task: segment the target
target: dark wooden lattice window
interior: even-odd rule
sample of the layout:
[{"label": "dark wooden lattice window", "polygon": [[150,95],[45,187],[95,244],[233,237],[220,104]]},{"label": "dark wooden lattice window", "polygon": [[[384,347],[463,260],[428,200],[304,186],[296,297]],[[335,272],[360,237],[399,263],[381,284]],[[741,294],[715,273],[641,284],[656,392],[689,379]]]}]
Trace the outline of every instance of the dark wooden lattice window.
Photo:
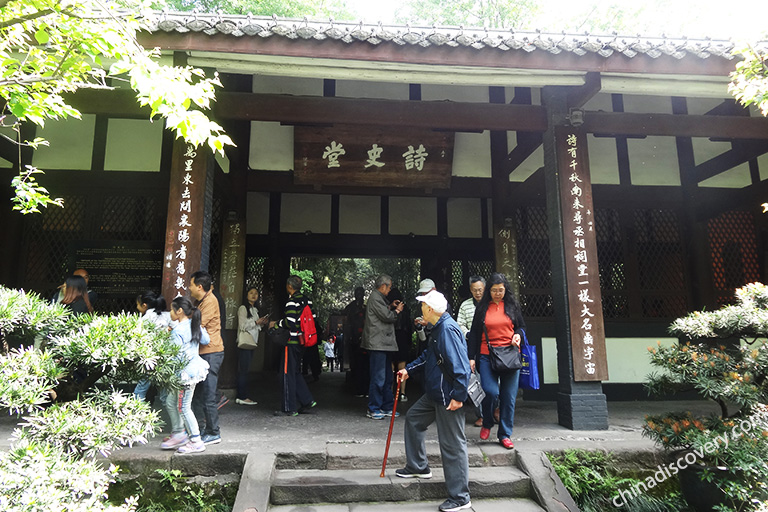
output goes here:
[{"label": "dark wooden lattice window", "polygon": [[270,313],[274,315],[279,311],[279,305],[275,304],[275,292],[278,288],[276,282],[276,278],[273,265],[270,265],[270,260],[266,257],[248,257],[246,261],[245,288],[256,287],[260,294],[261,314]]},{"label": "dark wooden lattice window", "polygon": [[210,239],[209,262],[209,271],[218,290],[221,269],[221,261],[223,237],[222,226],[223,228],[223,211],[221,197],[215,194],[212,203],[211,235]]},{"label": "dark wooden lattice window", "polygon": [[676,211],[656,209],[652,210],[635,210],[634,215],[634,253],[637,259],[638,275],[642,317],[673,318],[685,314],[687,307],[685,272],[680,220]]},{"label": "dark wooden lattice window", "polygon": [[733,211],[724,213],[708,222],[708,233],[714,290],[716,302],[721,305],[732,302],[734,298],[734,289],[748,283],[760,280],[760,272],[758,258],[756,229],[752,213],[744,211]]},{"label": "dark wooden lattice window", "polygon": [[27,258],[24,264],[24,282],[26,288],[40,292],[46,298],[50,297],[71,271],[67,266],[68,248],[70,240],[84,238],[86,233],[86,209],[87,201],[85,196],[64,196],[64,208],[52,207],[44,209],[39,215],[29,216],[25,226],[23,244]]},{"label": "dark wooden lattice window", "polygon": [[139,196],[106,196],[101,211],[102,216],[99,230],[93,238],[105,239],[151,241],[163,237],[163,231],[165,227],[165,216],[160,214],[155,197]]},{"label": "dark wooden lattice window", "polygon": [[[101,218],[91,237],[95,240],[144,241],[149,242],[163,240],[165,225],[165,203],[159,208],[157,197],[139,195],[104,196],[99,211]],[[107,313],[116,313],[122,311],[135,312],[135,296],[111,297],[101,293],[95,306],[96,312]],[[156,284],[150,287],[159,291],[161,286],[161,269],[156,276]],[[158,269],[162,268],[162,254],[158,254]]]},{"label": "dark wooden lattice window", "polygon": [[627,267],[620,221],[618,211],[611,209],[595,209],[595,223],[600,282],[602,297],[603,314],[606,319],[613,318],[626,318],[630,316],[629,299],[627,293]]},{"label": "dark wooden lattice window", "polygon": [[469,277],[477,275],[487,279],[494,270],[494,265],[493,261],[487,260],[469,260],[465,261],[457,260],[450,261],[451,267],[452,292],[449,301],[453,308],[454,314],[458,314],[458,309],[463,301],[470,297],[469,286]]},{"label": "dark wooden lattice window", "polygon": [[519,208],[516,213],[517,241],[520,288],[520,303],[525,317],[554,317],[554,312],[552,300],[552,279],[546,209],[542,207]]},{"label": "dark wooden lattice window", "polygon": [[450,263],[451,283],[452,283],[450,296],[448,298],[449,303],[453,306],[454,313],[458,313],[458,308],[462,301],[465,299],[468,292],[467,280],[464,276],[462,261],[452,260]]}]

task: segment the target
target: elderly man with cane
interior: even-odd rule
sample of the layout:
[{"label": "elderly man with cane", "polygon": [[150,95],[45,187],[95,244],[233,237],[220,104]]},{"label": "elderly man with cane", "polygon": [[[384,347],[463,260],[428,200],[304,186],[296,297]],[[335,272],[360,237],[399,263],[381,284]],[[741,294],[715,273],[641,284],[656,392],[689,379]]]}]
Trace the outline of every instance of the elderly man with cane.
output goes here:
[{"label": "elderly man with cane", "polygon": [[425,375],[425,394],[411,406],[406,415],[405,433],[406,467],[395,471],[400,478],[431,478],[432,474],[428,464],[425,446],[426,431],[432,423],[436,422],[444,476],[449,498],[438,507],[441,512],[453,512],[471,507],[469,488],[467,443],[464,430],[465,420],[463,402],[468,399],[468,385],[471,372],[463,335],[458,325],[446,311],[448,302],[440,292],[433,290],[423,296],[416,297],[421,303],[423,318],[434,326],[427,347],[419,357],[398,372],[398,380],[406,380],[412,371],[423,370]]}]

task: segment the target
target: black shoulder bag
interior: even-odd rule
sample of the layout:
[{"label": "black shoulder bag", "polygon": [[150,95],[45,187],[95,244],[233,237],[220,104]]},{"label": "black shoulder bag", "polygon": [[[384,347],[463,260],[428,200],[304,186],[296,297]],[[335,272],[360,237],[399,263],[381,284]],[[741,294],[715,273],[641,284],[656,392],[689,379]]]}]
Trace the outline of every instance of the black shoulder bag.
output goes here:
[{"label": "black shoulder bag", "polygon": [[513,344],[495,347],[491,344],[487,329],[485,325],[485,319],[483,319],[483,328],[486,338],[487,345],[489,350],[489,356],[491,368],[495,373],[502,374],[510,373],[522,368],[521,352],[519,347]]}]

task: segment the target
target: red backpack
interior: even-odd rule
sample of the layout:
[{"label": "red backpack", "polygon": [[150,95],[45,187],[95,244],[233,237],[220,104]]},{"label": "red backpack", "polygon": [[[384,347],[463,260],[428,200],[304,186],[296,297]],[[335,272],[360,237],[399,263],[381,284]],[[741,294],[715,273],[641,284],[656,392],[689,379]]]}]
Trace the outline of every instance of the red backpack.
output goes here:
[{"label": "red backpack", "polygon": [[307,347],[311,347],[317,345],[317,340],[318,340],[314,317],[310,307],[307,303],[303,308],[298,322],[299,332],[298,336],[300,344]]}]

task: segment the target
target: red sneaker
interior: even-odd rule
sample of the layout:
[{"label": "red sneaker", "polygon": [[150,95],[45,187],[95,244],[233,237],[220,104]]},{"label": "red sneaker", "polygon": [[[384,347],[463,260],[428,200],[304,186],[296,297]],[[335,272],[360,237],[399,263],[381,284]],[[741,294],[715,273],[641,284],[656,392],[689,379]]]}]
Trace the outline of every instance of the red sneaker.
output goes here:
[{"label": "red sneaker", "polygon": [[485,440],[489,439],[490,433],[490,429],[483,427],[480,431],[480,438],[481,440]]},{"label": "red sneaker", "polygon": [[500,440],[500,444],[507,449],[513,449],[514,447],[514,443],[509,438],[505,438]]}]

